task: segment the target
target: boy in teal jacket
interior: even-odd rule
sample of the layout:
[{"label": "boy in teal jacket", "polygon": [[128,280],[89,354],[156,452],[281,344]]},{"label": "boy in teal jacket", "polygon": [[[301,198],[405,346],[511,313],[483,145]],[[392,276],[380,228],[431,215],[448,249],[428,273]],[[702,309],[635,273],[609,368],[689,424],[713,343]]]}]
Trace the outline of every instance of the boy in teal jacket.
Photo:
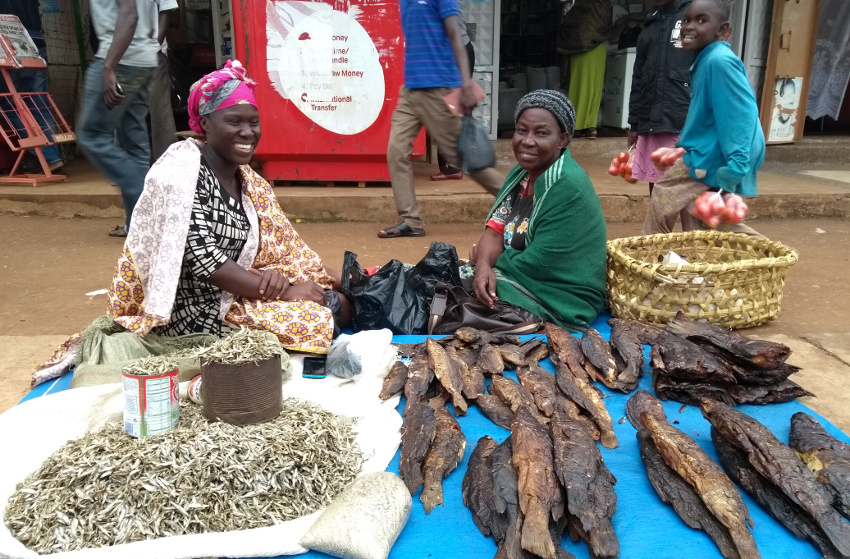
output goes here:
[{"label": "boy in teal jacket", "polygon": [[[723,39],[729,30],[730,7],[728,0],[695,0],[687,10],[681,29],[682,47],[698,53],[691,72],[691,100],[688,114],[678,145],[688,151],[654,187],[644,228],[644,234],[665,233],[671,232],[680,211],[688,207],[699,194],[710,189],[750,196],[756,195],[757,172],[764,159],[765,141],[758,115],[758,108],[742,62]],[[758,235],[756,231],[743,224],[722,226],[726,230]],[[695,220],[696,228],[707,229],[707,225]]]}]

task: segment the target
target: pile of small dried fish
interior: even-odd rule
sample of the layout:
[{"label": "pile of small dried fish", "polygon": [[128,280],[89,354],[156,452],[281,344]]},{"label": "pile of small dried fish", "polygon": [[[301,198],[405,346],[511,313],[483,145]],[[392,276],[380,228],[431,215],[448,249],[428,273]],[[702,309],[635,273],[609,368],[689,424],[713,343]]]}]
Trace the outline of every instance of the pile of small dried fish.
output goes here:
[{"label": "pile of small dried fish", "polygon": [[200,349],[194,354],[205,362],[225,363],[230,364],[255,363],[285,354],[284,349],[277,337],[270,331],[241,327],[215,343]]},{"label": "pile of small dried fish", "polygon": [[43,554],[114,545],[166,536],[248,529],[272,525],[306,515],[328,504],[360,472],[362,457],[349,421],[301,400],[287,399],[280,417],[262,424],[238,427],[222,422],[208,423],[198,406],[186,405],[181,410],[181,423],[176,429],[162,436],[138,439],[127,436],[121,424],[109,424],[63,446],[16,488],[4,513],[9,531],[29,549]]},{"label": "pile of small dried fish", "polygon": [[787,346],[774,342],[755,340],[711,324],[691,321],[681,312],[666,324],[666,330],[659,333],[652,345],[653,387],[659,398],[697,405],[704,397],[730,404],[763,404],[785,402],[813,394],[787,378],[799,368],[785,363],[791,351]]},{"label": "pile of small dried fish", "polygon": [[641,390],[631,397],[627,404],[627,415],[636,430],[641,454],[649,479],[662,501],[670,504],[689,527],[704,530],[715,542],[723,556],[729,559],[758,559],[760,555],[748,526],[753,526],[748,511],[737,489],[723,471],[699,446],[694,440],[668,422],[660,402],[648,392]]},{"label": "pile of small dried fish", "polygon": [[124,367],[121,373],[140,376],[159,376],[174,372],[179,368],[174,357],[170,355],[162,355],[149,357],[137,360]]},{"label": "pile of small dried fish", "polygon": [[[842,491],[824,475],[828,465],[819,463],[820,456],[829,462],[838,458],[833,448],[841,448],[841,443],[833,445],[825,431],[805,414],[796,414],[792,421],[792,443],[794,450],[782,443],[761,423],[723,403],[706,399],[702,403],[702,414],[712,425],[712,438],[720,460],[726,470],[760,505],[798,537],[811,541],[826,558],[850,558],[850,525],[838,513],[843,511]],[[836,480],[844,473],[840,467],[834,471]]]}]

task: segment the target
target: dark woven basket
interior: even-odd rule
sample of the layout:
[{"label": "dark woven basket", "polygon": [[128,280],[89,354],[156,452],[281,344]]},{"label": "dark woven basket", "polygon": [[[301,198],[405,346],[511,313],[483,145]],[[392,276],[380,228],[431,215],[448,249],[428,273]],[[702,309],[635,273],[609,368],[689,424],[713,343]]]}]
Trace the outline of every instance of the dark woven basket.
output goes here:
[{"label": "dark woven basket", "polygon": [[223,421],[235,425],[246,425],[260,423],[276,418],[282,410],[282,378],[280,357],[276,356],[267,360],[254,363],[233,364],[202,362],[201,367],[202,382],[201,387],[204,414],[207,419]]}]

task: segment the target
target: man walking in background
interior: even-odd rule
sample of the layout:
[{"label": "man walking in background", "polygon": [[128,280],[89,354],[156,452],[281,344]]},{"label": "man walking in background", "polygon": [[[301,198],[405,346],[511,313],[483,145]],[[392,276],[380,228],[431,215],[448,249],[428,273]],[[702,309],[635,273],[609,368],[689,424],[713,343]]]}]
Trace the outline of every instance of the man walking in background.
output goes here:
[{"label": "man walking in background", "polygon": [[[378,232],[380,238],[417,237],[425,235],[424,227],[415,193],[413,170],[410,159],[413,141],[423,125],[437,144],[438,150],[452,164],[459,164],[457,152],[457,139],[461,126],[461,118],[452,113],[445,102],[445,97],[455,88],[460,87],[460,108],[463,114],[469,114],[477,103],[467,52],[461,38],[456,0],[399,0],[405,47],[404,85],[400,91],[398,104],[393,115],[387,157],[394,197],[401,222]],[[492,167],[470,175],[492,195],[499,193],[504,177]]]},{"label": "man walking in background", "polygon": [[151,0],[90,0],[91,15],[99,42],[98,51],[89,65],[85,76],[81,109],[76,131],[79,145],[89,161],[121,190],[126,217],[125,224],[110,231],[110,236],[125,237],[130,226],[133,209],[143,189],[145,176],[150,166],[150,148],[146,119],[148,112],[149,87],[156,68],[159,45],[157,41]]},{"label": "man walking in background", "polygon": [[171,84],[169,74],[166,34],[170,21],[170,13],[178,8],[177,0],[154,0],[156,31],[157,40],[161,48],[157,55],[158,63],[150,89],[150,101],[149,106],[151,130],[151,162],[158,160],[171,144],[176,141],[176,128],[171,101]]}]

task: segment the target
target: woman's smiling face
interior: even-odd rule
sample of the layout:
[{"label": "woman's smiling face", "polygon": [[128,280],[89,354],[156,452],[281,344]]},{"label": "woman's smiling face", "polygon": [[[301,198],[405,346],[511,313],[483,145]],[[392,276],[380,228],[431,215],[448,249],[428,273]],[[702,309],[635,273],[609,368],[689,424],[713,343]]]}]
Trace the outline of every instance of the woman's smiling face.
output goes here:
[{"label": "woman's smiling face", "polygon": [[258,109],[250,104],[237,104],[201,118],[201,125],[205,132],[208,146],[214,150],[222,160],[239,165],[249,164],[261,136],[261,132]]},{"label": "woman's smiling face", "polygon": [[541,174],[559,158],[563,149],[568,145],[570,138],[566,132],[562,132],[556,119],[550,111],[542,108],[535,107],[524,110],[519,116],[513,136],[512,143],[514,154],[520,166],[531,174],[537,176]]},{"label": "woman's smiling face", "polygon": [[711,1],[697,0],[688,7],[683,20],[681,29],[682,47],[687,50],[701,50],[714,41],[722,39],[729,26],[729,22],[721,20],[717,8]]}]

